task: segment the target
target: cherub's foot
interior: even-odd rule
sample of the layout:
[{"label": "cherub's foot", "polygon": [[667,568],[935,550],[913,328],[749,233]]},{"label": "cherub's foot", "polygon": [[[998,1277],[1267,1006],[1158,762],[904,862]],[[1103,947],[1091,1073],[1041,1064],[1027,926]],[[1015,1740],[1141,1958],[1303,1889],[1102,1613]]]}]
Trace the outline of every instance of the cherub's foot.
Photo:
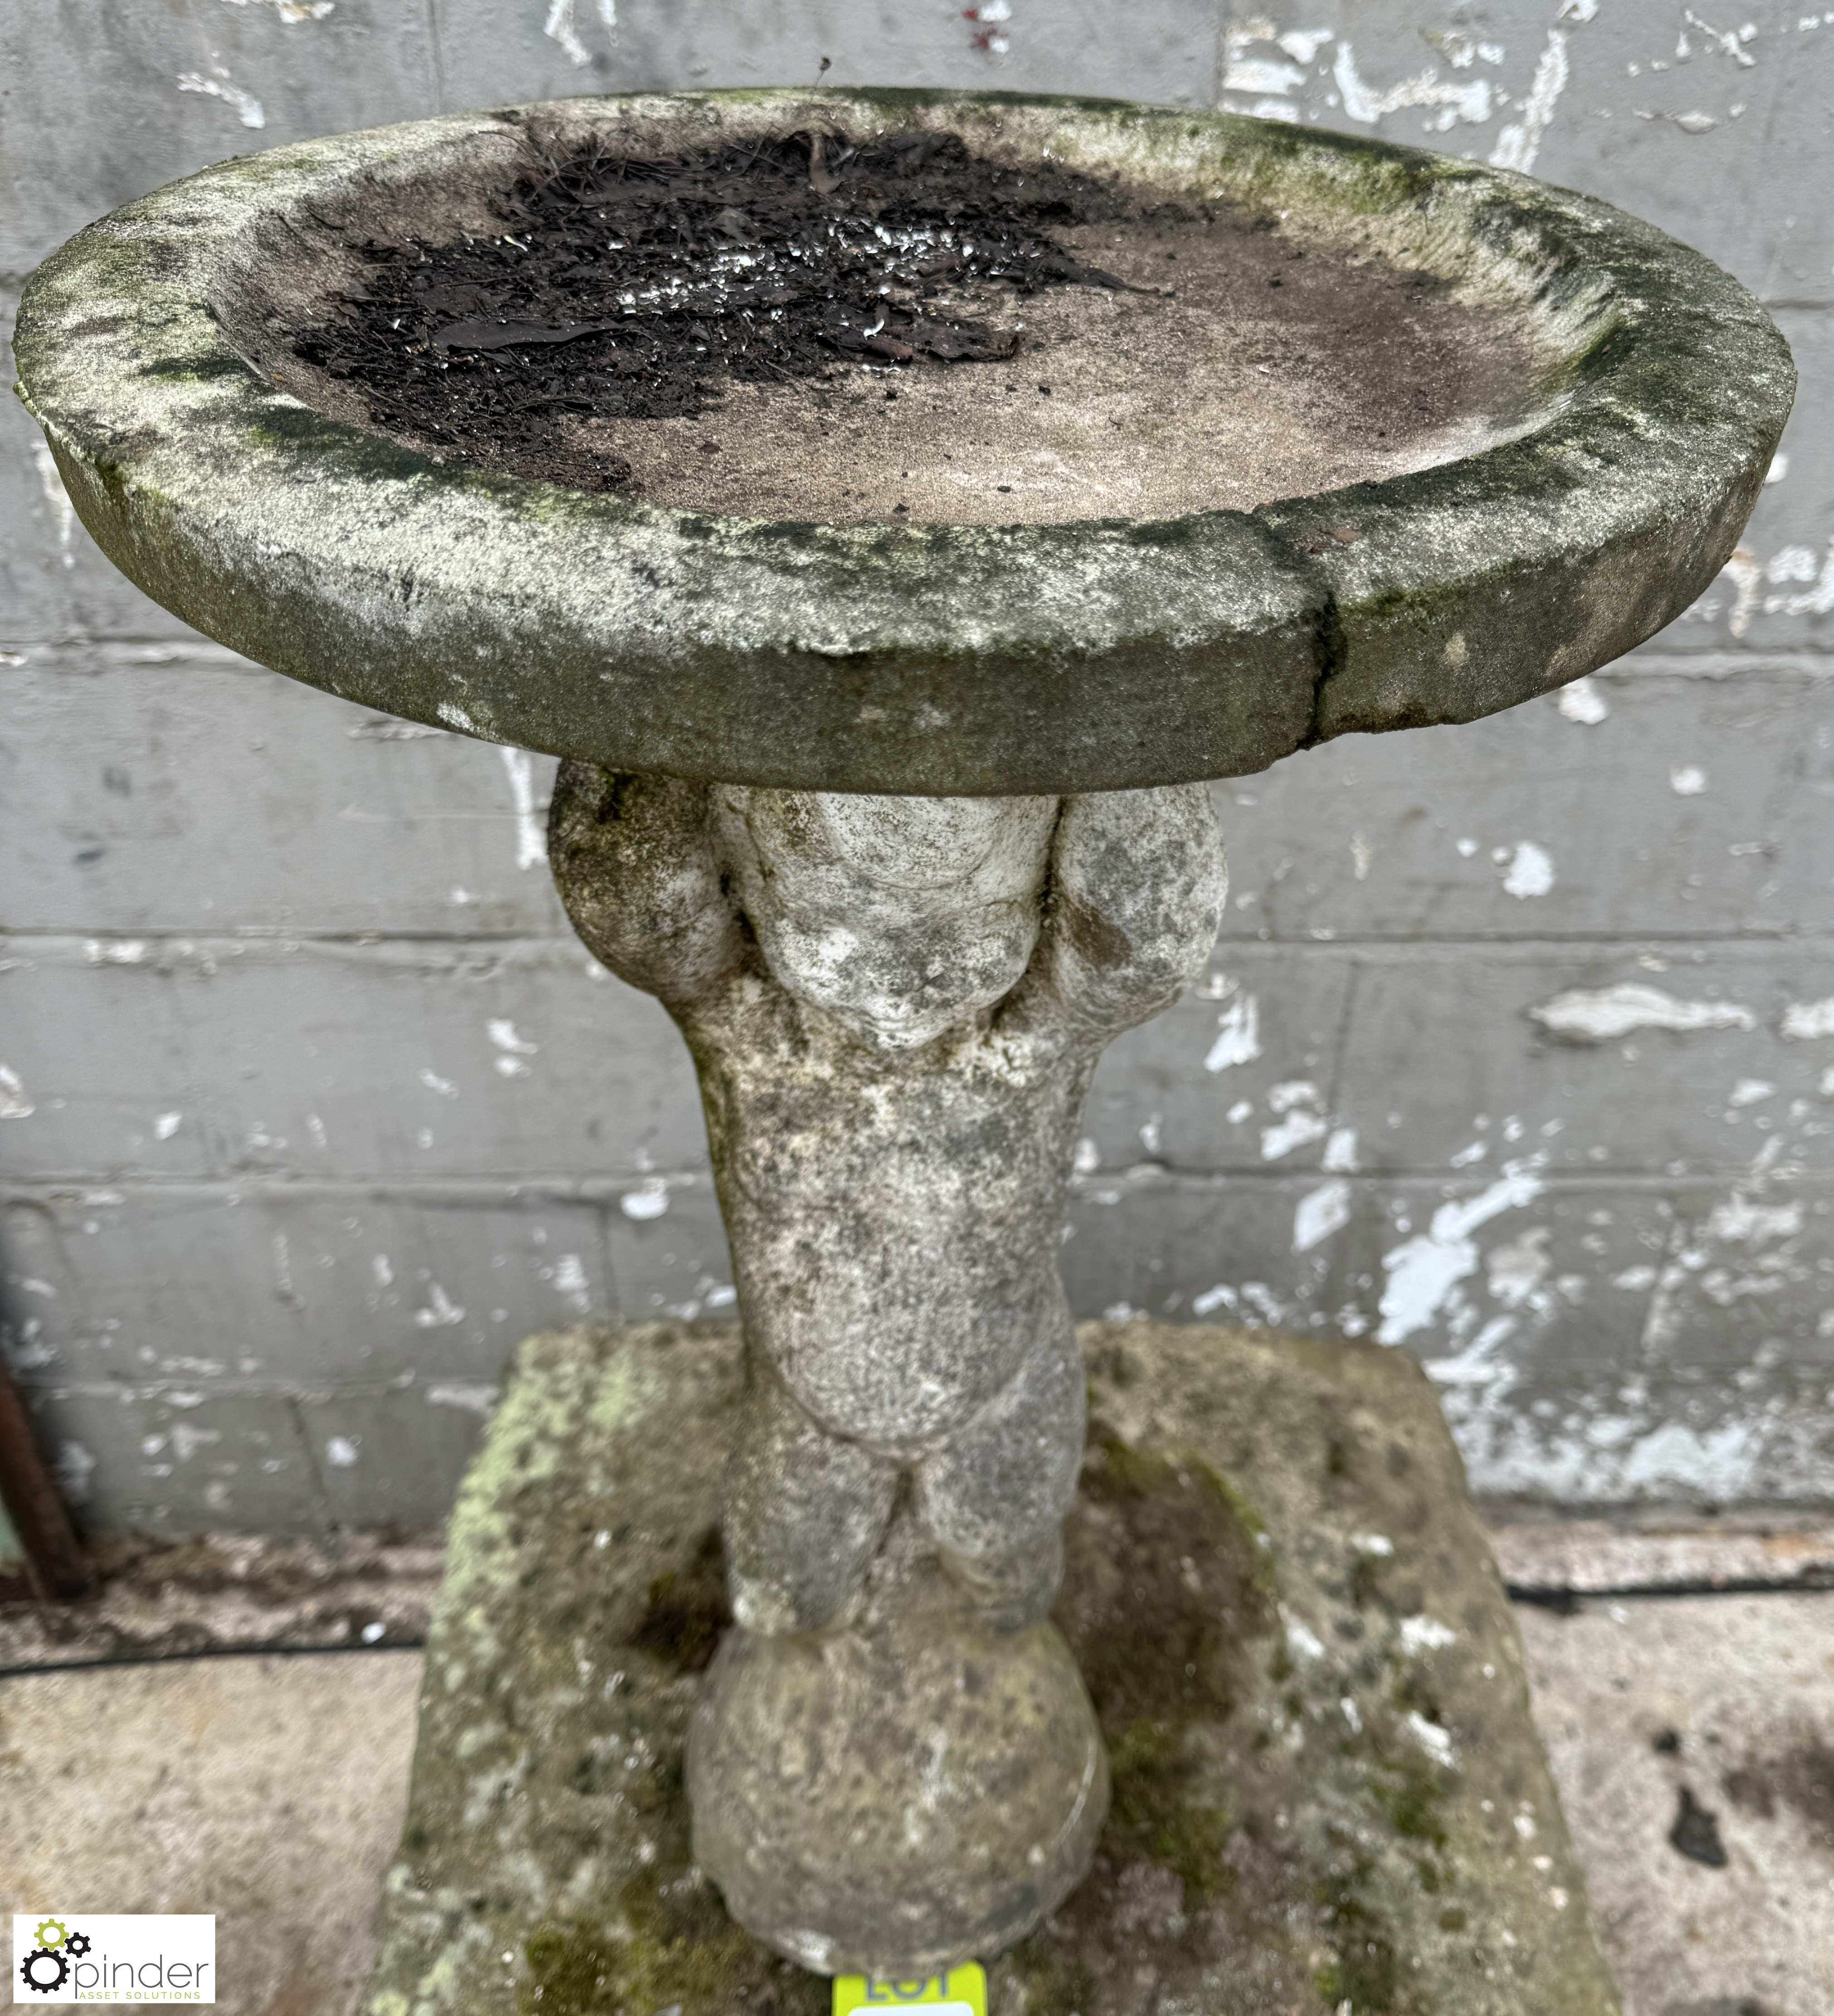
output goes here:
[{"label": "cherub's foot", "polygon": [[1061,1582],[1065,1551],[1060,1528],[1054,1528],[1013,1549],[976,1558],[942,1550],[940,1557],[945,1571],[965,1600],[967,1617],[980,1628],[1002,1633],[1016,1631],[1043,1620],[1048,1615]]}]

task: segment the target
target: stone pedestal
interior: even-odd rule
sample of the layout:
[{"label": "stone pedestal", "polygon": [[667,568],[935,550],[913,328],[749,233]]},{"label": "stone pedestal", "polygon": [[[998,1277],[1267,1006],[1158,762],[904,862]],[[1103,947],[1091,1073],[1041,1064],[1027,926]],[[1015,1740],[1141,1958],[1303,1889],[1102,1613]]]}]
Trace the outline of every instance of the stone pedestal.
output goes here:
[{"label": "stone pedestal", "polygon": [[[1087,1880],[990,1969],[990,2016],[1130,2016],[1162,2007],[1209,2015],[1609,2016],[1616,2005],[1529,1709],[1519,1647],[1503,1593],[1430,1388],[1406,1357],[1369,1346],[1143,1323],[1083,1327],[1091,1421],[1054,1618],[1085,1679],[1112,1762],[1112,1806]],[[822,2012],[827,1985],[741,1931],[692,1859],[684,1756],[728,1626],[720,1534],[722,1472],[743,1422],[744,1356],[736,1325],[549,1333],[528,1340],[461,1494],[430,1647],[408,1823],[387,1888],[386,1943],[364,2005],[372,2016],[655,2016],[658,2011]],[[887,1838],[939,1856],[973,1856],[976,1802],[951,1799],[945,1756],[930,1809],[879,1814]],[[817,1671],[842,1705],[870,1700],[870,1645],[856,1617],[852,1649],[825,1652],[821,1633],[768,1641]],[[901,1580],[900,1618],[921,1613],[909,1593],[945,1571],[903,1513],[886,1554]],[[921,1654],[975,1683],[987,1651],[954,1622]]]}]

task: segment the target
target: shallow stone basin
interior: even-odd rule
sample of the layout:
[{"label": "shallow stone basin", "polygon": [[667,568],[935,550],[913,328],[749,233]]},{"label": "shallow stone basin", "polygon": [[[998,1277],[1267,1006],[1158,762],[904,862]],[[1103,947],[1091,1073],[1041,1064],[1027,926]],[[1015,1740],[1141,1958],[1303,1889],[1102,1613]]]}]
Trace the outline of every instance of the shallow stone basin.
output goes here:
[{"label": "shallow stone basin", "polygon": [[[16,344],[23,386],[85,523],[122,569],[186,621],[258,661],[368,706],[614,767],[807,789],[957,794],[1086,792],[1245,773],[1336,733],[1475,718],[1588,672],[1654,632],[1699,593],[1728,556],[1767,468],[1794,386],[1787,348],[1749,295],[1699,255],[1602,204],[1475,164],[1265,122],[1099,103],[941,93],[762,92],[570,101],[333,138],[217,166],[91,226],[43,268],[27,292]],[[854,134],[944,129],[1009,166],[1050,158],[1218,221],[1180,247],[1147,231],[1096,249],[1123,280],[1180,250],[1176,301],[1081,288],[1046,301],[1014,359],[928,375],[890,427],[873,371],[852,365],[829,386],[728,395],[717,470],[683,452],[686,423],[610,423],[641,494],[609,497],[478,470],[379,431],[351,393],[300,362],[289,334],[347,270],[353,227],[420,236],[500,228],[486,200],[528,155],[531,126],[642,152],[824,126]],[[1371,270],[1432,281],[1375,344],[1364,287]],[[1262,259],[1304,251],[1309,286],[1272,294],[1241,246],[1261,220]],[[859,475],[839,484],[806,480],[816,458]],[[1390,412],[1410,355],[1419,395]]]}]

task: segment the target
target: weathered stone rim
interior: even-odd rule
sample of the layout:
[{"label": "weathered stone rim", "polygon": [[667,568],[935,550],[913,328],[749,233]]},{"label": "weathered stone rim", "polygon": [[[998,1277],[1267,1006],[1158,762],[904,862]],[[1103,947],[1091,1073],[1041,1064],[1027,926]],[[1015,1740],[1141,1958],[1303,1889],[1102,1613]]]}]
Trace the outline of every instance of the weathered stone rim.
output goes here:
[{"label": "weathered stone rim", "polygon": [[[477,735],[625,767],[810,789],[976,794],[1116,789],[1247,772],[1334,734],[1475,718],[1580,676],[1654,633],[1702,591],[1731,553],[1767,470],[1794,391],[1788,349],[1750,295],[1705,258],[1605,205],[1512,174],[1416,150],[1228,115],[1005,94],[798,90],[568,100],[323,139],[210,167],[92,225],[44,265],[27,289],[16,339],[22,395],[44,428],[79,514],[111,558],[165,607],[240,652],[357,702]],[[410,200],[414,178],[467,158],[507,165],[526,145],[525,126],[777,131],[816,119],[865,130],[920,123],[957,131],[985,152],[1054,154],[1164,191],[1297,212],[1319,237],[1358,236],[1522,317],[1565,396],[1558,411],[1519,437],[1439,467],[1245,513],[1022,526],[809,526],[670,510],[441,464],[317,409],[277,383],[258,329],[236,326],[254,261],[321,257],[333,237],[314,217],[361,187],[366,201]],[[1322,530],[1349,519],[1360,539],[1311,553]]]}]

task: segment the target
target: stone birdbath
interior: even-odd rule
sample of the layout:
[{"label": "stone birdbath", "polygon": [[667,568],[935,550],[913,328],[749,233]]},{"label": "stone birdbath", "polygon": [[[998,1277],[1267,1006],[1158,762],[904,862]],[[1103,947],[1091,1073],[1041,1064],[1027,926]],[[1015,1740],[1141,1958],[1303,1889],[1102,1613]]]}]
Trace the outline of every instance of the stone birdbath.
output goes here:
[{"label": "stone birdbath", "polygon": [[[124,571],[183,619],[254,660],[365,706],[563,756],[550,831],[558,887],[586,945],[676,1018],[698,1068],[744,1334],[535,1340],[461,1504],[434,1660],[455,1698],[498,1689],[461,1726],[430,1693],[391,1938],[374,2009],[794,2006],[802,1968],[913,1977],[1025,1944],[996,1988],[1034,2008],[1134,2007],[1097,1964],[1168,1941],[1199,2007],[1301,1983],[1281,2007],[1397,2007],[1396,1979],[1439,1982],[1481,1929],[1460,2010],[1542,2008],[1526,1950],[1577,2011],[1610,2003],[1568,1870],[1523,1844],[1568,1854],[1526,1719],[1508,1621],[1431,1403],[1382,1353],[1264,1358],[1211,1330],[1077,1340],[1057,1269],[1080,1103],[1103,1046],[1172,1003],[1210,953],[1227,884],[1206,784],[1337,735],[1473,720],[1584,675],[1652,635],[1701,592],[1731,553],[1765,474],[1793,388],[1787,349],[1750,297],[1705,259],[1599,203],[1465,161],[1254,121],[1098,103],[922,92],[757,92],[594,99],[438,118],[222,163],[85,229],[34,276],[19,319],[20,386],[85,525]],[[1299,1448],[1346,1409],[1320,1481],[1388,1409],[1437,1482],[1411,1511],[1418,1586],[1388,1605],[1398,1661],[1481,1641],[1515,1693],[1486,1709],[1479,1677],[1318,1682],[1341,1648],[1375,1615],[1385,1538],[1328,1568],[1318,1535],[1371,1511],[1328,1512]],[[1393,1903],[1418,1934],[1377,1931],[1321,1777],[1248,1824],[1310,1714],[1336,1729],[1317,1770],[1382,1772],[1379,1720],[1462,1817],[1428,1823],[1394,1792],[1383,1838],[1490,1870],[1464,1904]],[[571,1862],[493,1779],[466,1890],[439,1860],[465,1827],[440,1776],[501,1741],[512,1697],[531,1729],[503,1781],[567,1769],[597,1818]],[[1142,1612],[1117,1664],[1078,1623],[1122,1556],[1140,1604],[1163,1572],[1202,1596],[1185,1637]],[[1272,1748],[1151,1750],[1197,1693],[1226,1732],[1254,1687]],[[1050,1973],[1110,1813],[1101,1928]],[[719,1547],[683,1555],[703,1503],[724,1489]],[[1214,1674],[1263,1638],[1274,1647],[1233,1694]],[[517,1578],[567,1601],[506,1622]],[[683,1618],[726,1619],[704,1674]]]}]

